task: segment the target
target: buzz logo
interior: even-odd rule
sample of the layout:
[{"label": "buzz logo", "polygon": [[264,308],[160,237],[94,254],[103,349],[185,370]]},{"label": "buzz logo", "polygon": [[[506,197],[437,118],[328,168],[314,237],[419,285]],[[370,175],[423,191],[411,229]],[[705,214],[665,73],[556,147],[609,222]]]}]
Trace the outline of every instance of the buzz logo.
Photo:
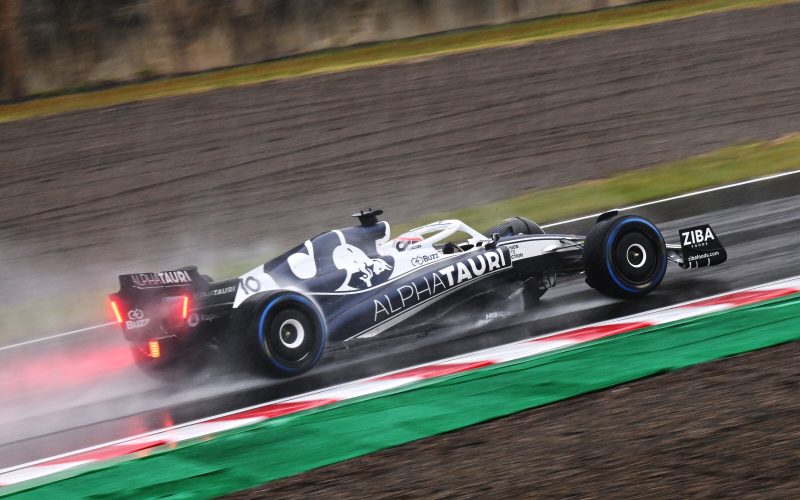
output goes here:
[{"label": "buzz logo", "polygon": [[149,319],[144,317],[144,312],[137,308],[129,311],[127,315],[128,317],[128,321],[126,321],[126,328],[129,330],[146,327],[145,326],[149,323]]},{"label": "buzz logo", "polygon": [[428,263],[433,261],[439,259],[439,253],[434,253],[429,255],[420,255],[416,256],[411,259],[411,264],[414,266],[421,266]]}]

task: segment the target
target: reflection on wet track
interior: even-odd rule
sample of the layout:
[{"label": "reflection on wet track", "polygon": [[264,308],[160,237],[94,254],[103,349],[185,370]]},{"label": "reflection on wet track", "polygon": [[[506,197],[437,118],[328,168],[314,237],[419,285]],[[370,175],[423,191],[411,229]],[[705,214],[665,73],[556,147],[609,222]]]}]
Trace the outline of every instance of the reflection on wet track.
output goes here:
[{"label": "reflection on wet track", "polygon": [[[270,380],[223,368],[211,369],[186,379],[166,382],[151,378],[138,371],[119,332],[112,326],[0,352],[0,469],[239,408],[395,369],[558,330],[800,274],[800,255],[796,251],[796,228],[800,226],[800,176],[794,176],[652,206],[636,211],[654,220],[662,228],[668,241],[676,240],[677,229],[700,222],[712,224],[729,252],[729,260],[724,266],[687,272],[672,266],[658,292],[636,302],[612,301],[592,291],[579,279],[567,280],[545,294],[539,307],[500,330],[472,332],[468,326],[427,337],[403,339],[328,356],[308,374],[291,380]],[[586,234],[593,221],[581,221],[549,231]]]}]

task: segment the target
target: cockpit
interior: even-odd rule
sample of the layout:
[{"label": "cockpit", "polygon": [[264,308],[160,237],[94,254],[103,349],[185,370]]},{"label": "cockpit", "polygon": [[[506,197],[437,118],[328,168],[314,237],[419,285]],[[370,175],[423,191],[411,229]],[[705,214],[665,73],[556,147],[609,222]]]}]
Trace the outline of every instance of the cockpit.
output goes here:
[{"label": "cockpit", "polygon": [[[445,254],[458,253],[482,246],[492,240],[485,236],[461,221],[452,219],[434,222],[411,230],[390,241],[385,245],[390,245],[396,250],[401,251],[417,249],[433,248]],[[455,244],[454,240],[461,241]]]}]

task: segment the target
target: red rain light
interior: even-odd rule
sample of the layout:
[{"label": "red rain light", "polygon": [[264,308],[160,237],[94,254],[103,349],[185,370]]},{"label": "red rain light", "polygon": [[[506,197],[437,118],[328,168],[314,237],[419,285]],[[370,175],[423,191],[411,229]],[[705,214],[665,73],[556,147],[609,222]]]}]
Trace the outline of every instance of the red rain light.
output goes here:
[{"label": "red rain light", "polygon": [[189,297],[185,295],[183,296],[182,307],[182,319],[186,319],[188,315]]},{"label": "red rain light", "polygon": [[156,340],[151,340],[153,341],[149,341],[148,346],[149,350],[149,354],[151,358],[159,358],[161,353],[160,352],[160,346],[158,341]]},{"label": "red rain light", "polygon": [[115,301],[111,299],[110,304],[112,309],[117,323],[122,324],[123,320],[122,316]]}]

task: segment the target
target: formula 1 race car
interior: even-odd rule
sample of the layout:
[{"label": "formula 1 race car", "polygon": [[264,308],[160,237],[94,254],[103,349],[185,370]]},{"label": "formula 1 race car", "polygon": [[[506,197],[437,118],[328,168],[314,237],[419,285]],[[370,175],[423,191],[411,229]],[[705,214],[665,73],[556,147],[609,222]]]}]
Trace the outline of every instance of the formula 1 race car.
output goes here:
[{"label": "formula 1 race car", "polygon": [[711,227],[706,224],[679,231],[680,244],[667,244],[654,224],[643,217],[609,212],[602,214],[588,236],[548,234],[527,218],[513,217],[481,234],[459,220],[438,221],[409,231],[391,240],[388,222],[378,220],[381,210],[356,213],[360,225],[325,232],[240,277],[216,282],[191,267],[171,271],[120,275],[120,291],[109,296],[112,310],[141,367],[156,370],[190,354],[203,344],[236,345],[236,351],[270,374],[289,377],[307,371],[317,363],[325,349],[350,346],[361,341],[431,331],[474,315],[478,321],[490,321],[513,299],[522,299],[523,306],[535,304],[558,277],[585,274],[586,283],[601,293],[616,298],[632,299],[651,293],[663,279],[669,261],[685,269],[715,265],[726,261],[726,252]]}]

